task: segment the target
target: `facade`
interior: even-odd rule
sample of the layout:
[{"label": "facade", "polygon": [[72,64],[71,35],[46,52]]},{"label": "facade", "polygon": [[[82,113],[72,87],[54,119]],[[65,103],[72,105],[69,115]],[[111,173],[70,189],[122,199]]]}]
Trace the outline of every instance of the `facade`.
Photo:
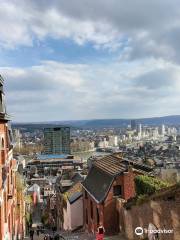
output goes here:
[{"label": "facade", "polygon": [[56,225],[58,230],[73,230],[83,225],[83,219],[84,221],[83,214],[83,202],[82,187],[81,182],[85,179],[82,175],[78,173],[74,173],[72,177],[67,180],[61,180],[61,176],[57,181],[56,186]]},{"label": "facade", "polygon": [[44,154],[70,154],[70,127],[60,126],[59,127],[51,128],[45,128],[44,131]]},{"label": "facade", "polygon": [[71,231],[83,226],[83,202],[82,191],[82,187],[80,183],[77,183],[65,193],[65,201],[66,203],[64,207],[63,208],[63,219],[64,217],[63,228],[65,230],[71,230]]},{"label": "facade", "polygon": [[125,200],[135,196],[135,190],[134,177],[138,174],[150,173],[151,169],[145,165],[141,165],[129,160],[123,159],[119,157],[114,154],[109,156],[104,157],[93,162],[93,164],[84,182],[82,183],[83,187],[84,213],[84,219],[85,227],[87,231],[95,234],[99,225],[103,225],[105,229],[106,234],[109,235],[119,232],[119,216],[116,207],[117,198],[121,198]]},{"label": "facade", "polygon": [[3,79],[0,75],[0,239],[5,240],[10,240],[14,237],[23,236],[24,229],[22,215],[19,210],[23,208],[24,204],[19,198],[17,194],[17,175],[16,177],[17,171],[17,165],[16,160],[13,159],[13,152],[12,137],[11,130],[9,124],[9,118],[6,112],[4,100],[3,83]]}]

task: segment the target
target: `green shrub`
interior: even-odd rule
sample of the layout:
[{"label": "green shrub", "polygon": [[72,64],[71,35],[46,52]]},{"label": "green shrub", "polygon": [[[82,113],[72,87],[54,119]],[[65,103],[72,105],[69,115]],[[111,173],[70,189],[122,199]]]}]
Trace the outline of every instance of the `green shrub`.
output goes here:
[{"label": "green shrub", "polygon": [[165,188],[169,186],[169,184],[168,183],[156,178],[151,177],[146,175],[135,176],[135,181],[136,191],[137,195],[150,195],[163,188]]}]

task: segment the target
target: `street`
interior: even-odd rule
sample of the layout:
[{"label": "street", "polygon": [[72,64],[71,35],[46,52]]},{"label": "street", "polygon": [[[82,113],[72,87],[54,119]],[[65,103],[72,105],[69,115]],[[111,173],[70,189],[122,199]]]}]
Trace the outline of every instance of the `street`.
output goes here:
[{"label": "street", "polygon": [[[86,233],[81,233],[79,234],[71,234],[64,236],[66,240],[95,240],[95,237]],[[115,235],[117,236],[105,237],[104,236],[104,240],[126,240],[126,238],[124,236],[120,235]],[[38,237],[35,233],[34,238],[33,240],[44,240],[44,234],[42,234],[39,236]],[[25,238],[25,240],[30,240],[30,238]]]}]

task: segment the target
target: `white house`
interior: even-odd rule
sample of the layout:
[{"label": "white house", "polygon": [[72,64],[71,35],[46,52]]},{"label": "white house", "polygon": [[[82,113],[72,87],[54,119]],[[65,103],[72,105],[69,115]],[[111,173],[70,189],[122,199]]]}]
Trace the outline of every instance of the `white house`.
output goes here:
[{"label": "white house", "polygon": [[63,208],[64,223],[63,226],[64,230],[73,230],[79,227],[83,226],[83,203],[82,188],[80,183],[76,183],[74,186],[65,193],[66,199],[66,207]]}]

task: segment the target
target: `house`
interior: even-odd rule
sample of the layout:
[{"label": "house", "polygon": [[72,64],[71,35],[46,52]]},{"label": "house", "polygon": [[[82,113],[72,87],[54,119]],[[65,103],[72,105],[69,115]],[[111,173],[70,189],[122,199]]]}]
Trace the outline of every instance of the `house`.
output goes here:
[{"label": "house", "polygon": [[[84,175],[82,175],[78,172],[75,172],[69,179],[63,180],[61,176],[57,179],[56,186],[56,219],[57,229],[59,230],[68,229],[72,229],[80,223],[81,223],[82,216],[83,212],[82,197],[82,189],[80,192],[79,190],[75,191],[80,184],[84,179]],[[81,213],[77,213],[79,214],[79,218],[77,219],[77,223],[74,224],[74,220],[76,209],[77,207],[78,209],[80,205],[81,207]],[[67,218],[72,219],[69,225],[67,222]],[[63,207],[66,206],[68,207]]]},{"label": "house", "polygon": [[17,237],[23,238],[25,230],[25,223],[23,218],[24,212],[24,199],[20,196],[24,195],[22,191],[18,191],[19,189],[17,178],[17,163],[13,156],[13,141],[12,132],[9,121],[10,121],[10,118],[6,111],[6,108],[4,100],[5,97],[3,88],[4,80],[0,74],[0,239],[4,240],[6,239],[11,240]]},{"label": "house", "polygon": [[89,232],[95,233],[99,224],[101,224],[104,226],[106,234],[109,235],[119,232],[119,217],[118,213],[116,209],[116,201],[117,197],[126,200],[130,198],[135,196],[135,190],[134,177],[138,174],[149,174],[153,171],[151,168],[146,166],[127,159],[123,159],[122,156],[118,156],[118,154],[113,154],[101,158],[94,161],[86,178],[82,184],[83,188],[84,222],[86,230]]},{"label": "house", "polygon": [[64,194],[65,200],[64,198],[65,203],[63,209],[63,213],[64,221],[63,226],[64,230],[74,230],[78,228],[83,226],[83,203],[82,186],[80,182],[78,182]]}]

